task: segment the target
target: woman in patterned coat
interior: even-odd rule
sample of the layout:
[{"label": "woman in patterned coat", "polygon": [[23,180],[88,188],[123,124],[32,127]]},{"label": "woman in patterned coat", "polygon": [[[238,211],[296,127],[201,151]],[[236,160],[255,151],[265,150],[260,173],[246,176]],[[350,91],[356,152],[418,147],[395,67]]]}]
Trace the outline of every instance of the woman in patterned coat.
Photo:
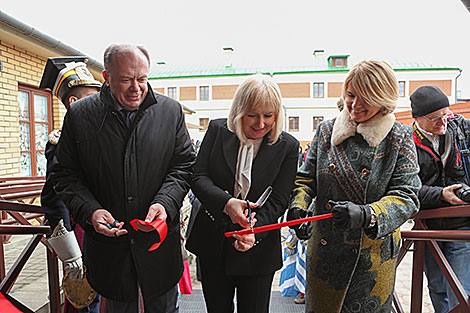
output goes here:
[{"label": "woman in patterned coat", "polygon": [[353,67],[346,78],[343,89],[344,108],[337,118],[323,122],[318,126],[305,163],[298,171],[287,219],[296,219],[312,214],[306,210],[315,198],[314,215],[333,212],[333,218],[314,222],[294,228],[299,238],[308,239],[307,268],[306,313],[358,312],[391,312],[397,258],[400,242],[400,226],[417,212],[419,204],[417,194],[421,185],[418,175],[417,159],[411,128],[396,122],[392,112],[395,108],[399,89],[395,75],[389,65],[381,61],[362,61]]}]

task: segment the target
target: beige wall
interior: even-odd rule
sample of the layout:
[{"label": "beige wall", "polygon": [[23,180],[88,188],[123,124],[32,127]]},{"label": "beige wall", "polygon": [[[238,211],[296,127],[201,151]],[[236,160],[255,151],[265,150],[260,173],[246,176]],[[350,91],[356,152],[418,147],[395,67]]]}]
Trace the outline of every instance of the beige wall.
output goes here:
[{"label": "beige wall", "polygon": [[342,95],[343,82],[328,82],[328,97],[335,97],[333,98],[341,97]]},{"label": "beige wall", "polygon": [[180,87],[180,101],[192,101],[196,100],[196,95],[197,95],[196,91],[196,87]]},{"label": "beige wall", "polygon": [[430,85],[436,86],[442,90],[445,95],[450,96],[452,95],[452,81],[450,80],[421,80],[419,81],[410,81],[409,84],[409,94],[411,95],[415,90],[421,86]]},{"label": "beige wall", "polygon": [[310,83],[278,83],[279,87],[281,91],[281,94],[283,98],[309,98],[310,96]]},{"label": "beige wall", "polygon": [[212,88],[212,99],[215,100],[226,100],[233,99],[233,98],[238,87],[238,85],[213,85]]},{"label": "beige wall", "polygon": [[157,93],[164,94],[164,88],[154,88],[154,89]]}]

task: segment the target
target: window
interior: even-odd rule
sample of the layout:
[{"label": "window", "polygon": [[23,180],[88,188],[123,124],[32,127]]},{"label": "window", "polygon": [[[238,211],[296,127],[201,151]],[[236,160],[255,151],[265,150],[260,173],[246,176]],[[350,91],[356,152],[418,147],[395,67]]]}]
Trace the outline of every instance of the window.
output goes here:
[{"label": "window", "polygon": [[200,101],[208,101],[209,99],[209,86],[200,86]]},{"label": "window", "polygon": [[405,81],[399,81],[399,96],[401,97],[405,97]]},{"label": "window", "polygon": [[168,97],[172,98],[173,99],[177,99],[177,88],[175,87],[168,87]]},{"label": "window", "polygon": [[299,131],[299,117],[289,117],[289,131]]},{"label": "window", "polygon": [[322,116],[313,116],[313,131],[316,131],[317,126],[324,120],[324,117]]},{"label": "window", "polygon": [[199,126],[200,126],[199,130],[202,131],[206,131],[208,128],[209,122],[209,118],[199,118]]},{"label": "window", "polygon": [[313,91],[313,97],[316,98],[323,98],[324,96],[324,83],[314,83],[313,86],[314,90]]},{"label": "window", "polygon": [[52,107],[51,94],[46,92],[31,88],[19,86],[18,96],[20,131],[19,132],[21,160],[20,163],[21,176],[46,176],[46,168],[45,147],[48,140],[48,133],[52,130],[51,123],[51,109]]},{"label": "window", "polygon": [[347,57],[340,57],[334,56],[336,57],[330,57],[331,59],[331,67],[347,67]]}]

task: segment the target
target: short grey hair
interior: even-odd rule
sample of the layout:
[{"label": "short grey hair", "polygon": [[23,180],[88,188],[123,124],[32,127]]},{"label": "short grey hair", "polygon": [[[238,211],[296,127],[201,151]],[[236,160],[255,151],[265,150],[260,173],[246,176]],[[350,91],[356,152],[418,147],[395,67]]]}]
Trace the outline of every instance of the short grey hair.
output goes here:
[{"label": "short grey hair", "polygon": [[105,50],[104,55],[104,67],[105,71],[107,71],[113,59],[116,54],[124,52],[135,51],[137,50],[141,52],[146,58],[148,62],[148,63],[150,67],[150,56],[147,50],[142,46],[138,46],[127,44],[112,44]]}]

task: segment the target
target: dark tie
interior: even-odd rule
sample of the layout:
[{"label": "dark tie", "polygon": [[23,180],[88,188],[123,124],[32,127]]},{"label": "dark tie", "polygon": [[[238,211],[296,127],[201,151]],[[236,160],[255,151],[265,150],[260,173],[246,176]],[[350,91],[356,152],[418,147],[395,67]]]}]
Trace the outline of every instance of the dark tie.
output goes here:
[{"label": "dark tie", "polygon": [[133,117],[133,116],[136,111],[137,110],[130,111],[125,109],[121,109],[121,113],[122,112],[125,119],[126,126],[129,128],[131,124]]}]

